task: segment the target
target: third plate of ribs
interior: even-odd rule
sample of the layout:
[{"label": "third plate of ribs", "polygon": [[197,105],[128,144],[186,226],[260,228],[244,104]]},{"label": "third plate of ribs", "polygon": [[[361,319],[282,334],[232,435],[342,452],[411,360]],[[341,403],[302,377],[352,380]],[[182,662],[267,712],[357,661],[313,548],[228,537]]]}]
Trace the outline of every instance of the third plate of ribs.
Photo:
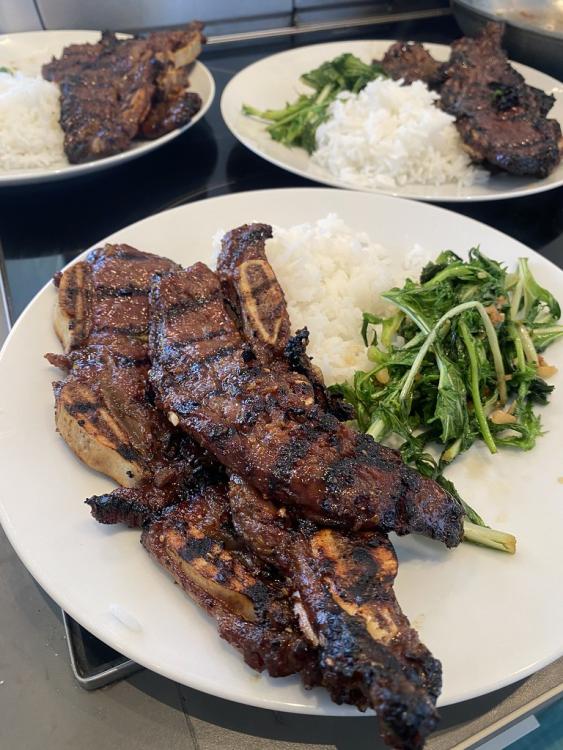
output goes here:
[{"label": "third plate of ribs", "polygon": [[[156,281],[151,290],[151,318],[149,347],[152,364],[150,376],[159,403],[173,425],[178,425],[232,471],[243,477],[268,499],[295,506],[310,519],[349,529],[376,528],[401,534],[416,532],[438,539],[452,547],[462,539],[463,513],[459,503],[438,485],[404,465],[397,452],[376,443],[371,437],[355,432],[315,402],[315,389],[305,374],[288,370],[286,359],[275,359],[266,367],[239,332],[234,315],[226,310],[220,279],[201,262],[184,271],[173,272]],[[251,227],[231,236],[248,244],[264,242],[263,226],[255,233]]]}]

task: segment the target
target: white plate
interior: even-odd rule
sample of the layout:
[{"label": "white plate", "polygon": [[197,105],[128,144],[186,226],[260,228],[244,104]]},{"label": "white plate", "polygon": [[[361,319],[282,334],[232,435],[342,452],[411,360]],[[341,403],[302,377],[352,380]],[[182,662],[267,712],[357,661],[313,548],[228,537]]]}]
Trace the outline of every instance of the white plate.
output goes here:
[{"label": "white plate", "polygon": [[[8,185],[39,183],[92,173],[118,165],[143,155],[176,138],[204,117],[212,102],[215,94],[215,86],[213,77],[207,67],[196,60],[190,76],[190,90],[199,94],[202,100],[202,107],[186,125],[152,141],[135,141],[127,151],[85,164],[69,164],[65,167],[18,170],[0,170],[0,187]],[[100,39],[100,31],[66,30],[16,33],[0,36],[0,65],[16,69],[28,75],[41,75],[41,66],[54,56],[59,57],[67,44],[94,43]]]},{"label": "white plate", "polygon": [[[298,81],[302,74],[343,53],[350,52],[367,62],[381,58],[393,42],[389,40],[367,41],[359,40],[313,45],[294,49],[267,57],[245,68],[232,79],[226,87],[221,98],[221,112],[226,124],[236,138],[251,150],[268,161],[290,172],[323,184],[351,189],[364,189],[338,179],[327,170],[313,162],[307,152],[299,148],[290,148],[271,139],[264,123],[243,114],[241,110],[243,103],[262,109],[283,107],[286,102],[294,101],[300,93],[310,93],[311,89]],[[408,185],[391,189],[373,188],[372,192],[382,193],[421,200],[451,202],[501,199],[521,196],[552,189],[563,184],[563,162],[545,179],[512,176],[505,174],[491,176],[486,183],[462,187],[452,184],[438,186],[420,185]],[[514,67],[524,76],[528,84],[556,94],[556,102],[549,116],[563,123],[563,83],[524,65],[513,63]],[[447,60],[451,49],[444,45],[424,44],[429,52],[438,60]]]},{"label": "white plate", "polygon": [[[250,671],[235,650],[217,637],[214,624],[150,558],[139,543],[139,531],[99,525],[92,520],[83,498],[110,490],[111,482],[80,464],[54,430],[52,384],[58,373],[41,357],[47,351],[60,351],[50,321],[56,291],[49,285],[38,294],[17,322],[0,356],[0,521],[25,566],[54,599],[91,632],[132,659],[179,682],[225,698],[271,709],[317,714],[356,715],[355,708],[334,706],[321,689],[305,692],[296,678],[274,680]],[[461,491],[493,525],[512,531],[519,537],[516,557],[465,544],[453,551],[423,538],[403,538],[396,543],[401,562],[397,584],[398,599],[424,640],[444,665],[443,705],[470,698],[520,679],[563,654],[563,599],[561,595],[563,498],[561,446],[563,435],[563,386],[559,375],[552,403],[543,416],[547,432],[534,452],[525,455],[506,451],[494,457],[476,447],[460,460],[451,475]],[[295,189],[243,193],[197,202],[155,216],[117,232],[111,238],[166,255],[185,265],[211,256],[211,238],[218,228],[228,229],[253,219],[288,226],[336,212],[351,226],[400,254],[417,242],[437,252],[446,247],[462,251],[477,244],[488,253],[511,264],[520,256],[529,255],[534,273],[563,301],[563,273],[526,247],[483,224],[428,205],[357,192],[320,189]],[[555,345],[548,361],[562,364],[563,347]]]}]

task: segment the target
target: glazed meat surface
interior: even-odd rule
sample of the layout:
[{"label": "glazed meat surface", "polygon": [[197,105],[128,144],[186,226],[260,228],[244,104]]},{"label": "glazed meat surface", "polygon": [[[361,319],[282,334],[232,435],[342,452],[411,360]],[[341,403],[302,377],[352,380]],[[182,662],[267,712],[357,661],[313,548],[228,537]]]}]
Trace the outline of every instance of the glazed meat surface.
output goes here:
[{"label": "glazed meat surface", "polygon": [[65,49],[62,56],[43,66],[43,77],[59,84],[61,95],[61,126],[65,134],[64,147],[70,163],[79,163],[109,156],[126,150],[138,135],[148,138],[155,138],[187,123],[200,108],[201,100],[198,94],[184,91],[189,83],[186,66],[195,60],[204,41],[201,23],[192,23],[183,31],[153,33],[146,38],[118,39],[114,34],[104,33],[99,43],[93,44],[71,45]]},{"label": "glazed meat surface", "polygon": [[504,26],[490,22],[476,39],[464,38],[452,44],[452,54],[446,69],[446,79],[441,89],[442,108],[457,117],[457,127],[468,151],[474,159],[517,175],[547,176],[559,163],[563,144],[560,125],[557,121],[546,117],[554,98],[526,84],[524,79],[509,63],[501,45]]},{"label": "glazed meat surface", "polygon": [[434,59],[421,43],[414,42],[396,42],[387,50],[381,63],[386,74],[395,80],[402,79],[407,85],[416,80],[422,80],[431,88],[437,88],[443,80],[443,64]]},{"label": "glazed meat surface", "polygon": [[136,489],[136,499],[113,492],[105,502],[91,503],[93,512],[99,511],[99,519],[111,518],[110,509],[115,513],[118,504],[132,512],[135,507],[144,504],[152,508],[175,501],[186,485],[197,485],[208,471],[209,464],[203,451],[172,426],[154,405],[148,382],[149,361],[147,347],[149,308],[148,295],[153,275],[177,269],[176,264],[164,258],[139,251],[127,245],[108,245],[92,251],[85,260],[74,264],[56,278],[58,296],[55,311],[55,329],[67,354],[46,355],[52,364],[67,371],[66,377],[54,384],[56,428],[72,450],[89,466],[110,476],[120,485]]},{"label": "glazed meat surface", "polygon": [[315,402],[325,410],[344,420],[353,418],[353,411],[341,400],[329,394],[325,387],[323,374],[307,355],[308,331],[304,329],[291,336],[291,326],[283,291],[266,256],[265,241],[273,236],[271,226],[263,224],[252,224],[241,226],[227,233],[222,242],[222,250],[218,259],[217,272],[221,282],[222,291],[241,333],[261,364],[266,365],[275,360],[283,362],[288,369],[305,376],[313,387]]},{"label": "glazed meat surface", "polygon": [[457,502],[436,484],[405,466],[396,452],[375,443],[369,436],[356,433],[317,406],[313,386],[305,376],[287,370],[287,362],[274,362],[268,367],[261,367],[241,337],[231,316],[225,310],[220,282],[208,268],[201,263],[156,281],[151,292],[151,321],[149,347],[152,362],[151,379],[159,403],[173,423],[179,425],[229,469],[241,475],[268,498],[299,507],[310,518],[352,529],[371,527],[403,533],[419,532],[454,546],[461,541],[463,513]]},{"label": "glazed meat surface", "polygon": [[142,544],[156,561],[168,570],[182,589],[215,619],[220,636],[241,652],[247,664],[258,671],[267,670],[274,678],[299,672],[308,686],[316,682],[316,651],[302,635],[284,579],[274,568],[261,562],[236,536],[230,522],[230,509],[223,489],[209,488],[185,501],[166,510],[147,524],[142,533]]},{"label": "glazed meat surface", "polygon": [[264,560],[278,567],[286,576],[295,600],[303,631],[318,649],[320,683],[327,689],[336,703],[350,703],[363,710],[371,706],[377,713],[383,738],[393,747],[411,750],[421,748],[427,735],[434,729],[437,719],[435,702],[441,688],[441,666],[421,643],[396,601],[392,587],[397,571],[397,561],[393,548],[385,535],[372,532],[348,534],[299,521],[292,523],[289,515],[262,498],[236,475],[232,477],[229,492],[235,527],[249,546]]}]

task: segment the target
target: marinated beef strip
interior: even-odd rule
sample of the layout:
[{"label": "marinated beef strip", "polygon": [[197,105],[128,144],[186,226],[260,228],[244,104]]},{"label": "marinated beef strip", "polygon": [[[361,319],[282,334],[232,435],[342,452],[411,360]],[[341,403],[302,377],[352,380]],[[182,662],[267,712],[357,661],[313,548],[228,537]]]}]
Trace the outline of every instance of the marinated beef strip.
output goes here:
[{"label": "marinated beef strip", "polygon": [[224,490],[218,487],[207,488],[189,499],[167,509],[144,525],[141,542],[155,560],[169,571],[184,591],[215,619],[220,636],[240,651],[249,666],[259,671],[267,670],[274,678],[300,672],[305,683],[310,686],[317,682],[316,650],[302,635],[284,579],[274,567],[259,560],[237,537],[231,524],[229,504]]},{"label": "marinated beef strip", "polygon": [[[64,379],[54,384],[56,428],[73,451],[89,466],[110,476],[121,486],[138,488],[137,495],[148,492],[146,503],[151,506],[164,502],[164,496],[174,499],[173,492],[197,474],[204,458],[202,450],[196,449],[187,436],[175,431],[165,417],[154,405],[148,382],[149,361],[147,348],[150,283],[154,274],[169,272],[179,267],[171,261],[139,251],[127,245],[107,245],[90,252],[85,261],[78,262],[56,277],[58,297],[55,309],[55,329],[67,353],[46,356],[52,364],[69,372]],[[111,501],[115,506],[117,494]]]},{"label": "marinated beef strip", "polygon": [[248,545],[264,560],[279,568],[287,577],[287,584],[292,591],[303,631],[318,651],[320,681],[336,703],[350,703],[362,710],[373,708],[377,713],[383,738],[393,747],[411,750],[422,747],[426,736],[434,729],[437,721],[435,702],[441,688],[441,665],[421,643],[396,601],[392,587],[397,571],[397,560],[392,546],[386,536],[377,532],[346,534],[333,529],[316,527],[308,521],[292,520],[291,514],[264,499],[244,481],[234,474],[228,487],[235,528]]},{"label": "marinated beef strip", "polygon": [[274,361],[271,366],[262,367],[241,337],[225,307],[219,278],[200,262],[185,271],[176,272],[156,280],[151,291],[151,316],[149,349],[152,365],[150,376],[159,404],[173,424],[181,427],[229,469],[249,481],[264,497],[299,507],[308,517],[349,529],[376,528],[401,534],[419,532],[455,547],[461,540],[463,512],[457,501],[436,484],[403,464],[398,453],[375,443],[371,437],[354,432],[315,404],[314,390],[306,376],[287,370],[286,362]]},{"label": "marinated beef strip", "polygon": [[44,65],[42,71],[44,78],[59,84],[61,95],[61,126],[65,134],[64,147],[70,163],[79,163],[109,156],[127,150],[135,137],[155,138],[187,123],[201,107],[201,99],[197,93],[186,91],[189,81],[189,65],[197,58],[205,41],[200,23],[194,22],[182,30],[167,32],[156,32],[143,38],[118,39],[113,33],[105,32],[97,44],[71,45],[65,49],[62,56]]}]

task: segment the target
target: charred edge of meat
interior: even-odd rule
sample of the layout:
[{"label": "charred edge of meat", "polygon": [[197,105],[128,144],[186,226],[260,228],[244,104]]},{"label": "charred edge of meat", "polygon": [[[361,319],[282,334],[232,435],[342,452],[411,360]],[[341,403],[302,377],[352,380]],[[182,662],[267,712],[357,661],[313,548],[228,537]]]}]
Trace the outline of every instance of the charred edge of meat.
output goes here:
[{"label": "charred edge of meat", "polygon": [[309,330],[305,327],[300,329],[288,341],[284,353],[291,370],[307,377],[313,386],[316,403],[332,414],[340,421],[347,421],[355,418],[355,412],[353,407],[345,402],[342,396],[330,393],[326,388],[321,370],[315,366],[306,351],[309,339]]},{"label": "charred edge of meat", "polygon": [[194,497],[190,503],[182,503],[166,511],[158,518],[144,526],[141,541],[153,558],[170,572],[186,593],[215,619],[220,636],[241,652],[247,664],[258,671],[266,670],[273,676],[284,676],[301,671],[307,684],[313,684],[316,672],[315,654],[300,633],[296,617],[292,610],[283,581],[277,574],[261,564],[243,544],[238,546],[225,542],[224,520],[229,506],[220,500],[221,493],[212,492],[207,503],[205,495]]},{"label": "charred edge of meat", "polygon": [[158,138],[176,129],[183,127],[189,123],[202,106],[202,100],[198,93],[192,92],[185,92],[176,96],[165,99],[154,104],[146,117],[141,124],[140,135],[148,140]]},{"label": "charred edge of meat", "polygon": [[168,491],[160,489],[149,483],[136,488],[129,488],[119,487],[109,493],[88,498],[84,501],[90,508],[92,516],[101,524],[117,524],[122,523],[134,528],[140,528],[153,516],[163,509],[179,502],[182,498],[182,493],[172,486]]}]

